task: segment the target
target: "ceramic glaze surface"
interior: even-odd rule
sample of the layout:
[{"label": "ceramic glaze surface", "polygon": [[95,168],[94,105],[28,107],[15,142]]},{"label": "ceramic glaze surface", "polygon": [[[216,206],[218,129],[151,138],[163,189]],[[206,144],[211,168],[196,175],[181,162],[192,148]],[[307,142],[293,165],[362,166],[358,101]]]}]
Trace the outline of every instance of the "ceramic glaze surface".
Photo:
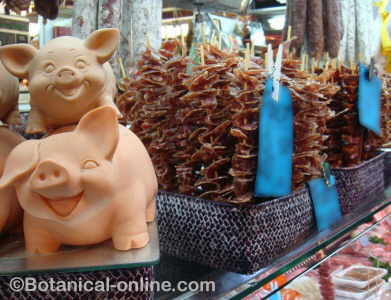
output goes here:
[{"label": "ceramic glaze surface", "polygon": [[10,74],[5,68],[0,61],[0,123],[13,124],[18,124],[19,122],[18,102],[19,92],[19,83],[18,79]]},{"label": "ceramic glaze surface", "polygon": [[129,130],[118,124],[116,112],[111,106],[104,106],[91,111],[82,118],[76,128],[70,131],[61,131],[40,140],[31,140],[23,142],[14,149],[8,157],[3,175],[0,180],[0,188],[15,187],[17,192],[18,200],[24,211],[24,232],[27,251],[34,253],[50,253],[56,251],[62,244],[73,245],[86,245],[98,243],[111,238],[116,249],[125,250],[144,247],[148,242],[147,222],[155,219],[155,196],[157,192],[157,181],[152,162],[142,142]]},{"label": "ceramic glaze surface", "polygon": [[30,134],[44,132],[67,125],[76,124],[84,114],[97,107],[108,105],[113,107],[120,117],[120,113],[113,102],[116,92],[116,84],[113,72],[108,62],[116,50],[119,40],[119,31],[115,29],[103,29],[93,32],[85,41],[72,37],[59,37],[48,42],[40,51],[28,44],[7,45],[0,48],[0,58],[8,71],[20,78],[27,78],[29,82],[29,88],[31,100],[31,110],[26,132]]},{"label": "ceramic glaze surface", "polygon": [[[16,225],[21,218],[22,212],[17,200],[15,189],[13,186],[9,186],[0,188],[0,233],[9,229]],[[11,151],[19,144],[24,140],[22,137],[11,131],[5,127],[0,127],[0,178],[3,173],[6,160]]]}]

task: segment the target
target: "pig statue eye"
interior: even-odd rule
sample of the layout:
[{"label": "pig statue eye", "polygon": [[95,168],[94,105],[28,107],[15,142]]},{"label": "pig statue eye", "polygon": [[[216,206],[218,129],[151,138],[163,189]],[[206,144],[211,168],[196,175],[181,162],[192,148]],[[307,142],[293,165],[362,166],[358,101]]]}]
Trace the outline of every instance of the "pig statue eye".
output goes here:
[{"label": "pig statue eye", "polygon": [[75,64],[76,67],[80,69],[84,69],[87,65],[87,64],[84,60],[80,59],[78,59]]},{"label": "pig statue eye", "polygon": [[50,73],[54,71],[55,67],[54,64],[50,63],[49,63],[47,64],[46,64],[44,68],[46,73]]},{"label": "pig statue eye", "polygon": [[82,169],[91,169],[99,167],[99,163],[93,160],[88,160],[84,161],[82,165]]}]

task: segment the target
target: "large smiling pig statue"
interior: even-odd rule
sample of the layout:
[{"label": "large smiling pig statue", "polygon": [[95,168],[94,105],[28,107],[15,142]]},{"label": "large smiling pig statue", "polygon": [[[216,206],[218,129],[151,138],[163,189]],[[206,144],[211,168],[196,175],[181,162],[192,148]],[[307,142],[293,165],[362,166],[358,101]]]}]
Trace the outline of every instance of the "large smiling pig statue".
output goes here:
[{"label": "large smiling pig statue", "polygon": [[59,37],[48,42],[40,51],[28,44],[7,45],[0,48],[0,58],[8,71],[17,77],[29,79],[29,86],[31,106],[26,132],[30,134],[45,132],[51,129],[55,129],[67,125],[76,124],[84,114],[95,108],[106,105],[114,106],[119,117],[121,115],[113,102],[116,91],[115,77],[108,61],[115,51],[119,42],[119,31],[115,29],[103,29],[93,32],[85,41],[72,37]]},{"label": "large smiling pig statue", "polygon": [[[22,215],[21,209],[17,200],[15,189],[13,186],[9,186],[0,188],[0,233],[1,233],[11,228],[15,225],[19,223]],[[3,173],[6,160],[8,156],[14,148],[24,140],[22,137],[6,128],[7,127],[0,127],[0,178]]]},{"label": "large smiling pig statue", "polygon": [[56,251],[61,244],[72,245],[89,245],[98,243],[111,238],[116,249],[121,250],[144,247],[150,241],[146,223],[155,219],[155,197],[157,190],[157,180],[151,160],[142,142],[129,130],[118,124],[115,110],[108,105],[93,110],[85,115],[73,131],[58,133],[39,140],[29,140],[22,143],[13,150],[7,159],[4,173],[0,180],[0,189],[11,185],[16,188],[18,199],[24,211],[24,232],[27,251],[33,253],[50,253]]},{"label": "large smiling pig statue", "polygon": [[5,68],[0,61],[0,127],[2,123],[9,124],[18,124],[20,120],[19,119],[18,103],[19,93],[19,83],[18,79],[11,75]]}]

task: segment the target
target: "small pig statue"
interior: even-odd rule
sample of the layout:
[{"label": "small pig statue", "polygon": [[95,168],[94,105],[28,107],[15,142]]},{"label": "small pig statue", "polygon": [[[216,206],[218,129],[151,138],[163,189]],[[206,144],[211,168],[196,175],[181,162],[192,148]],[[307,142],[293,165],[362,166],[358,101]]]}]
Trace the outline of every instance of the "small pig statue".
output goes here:
[{"label": "small pig statue", "polygon": [[144,247],[150,241],[146,223],[155,219],[155,196],[157,192],[157,180],[151,160],[144,146],[137,136],[124,127],[118,124],[116,112],[111,106],[104,106],[91,111],[84,116],[73,131],[58,133],[39,140],[29,140],[22,143],[13,150],[6,161],[4,174],[0,181],[0,189],[11,185],[16,188],[19,203],[24,210],[24,232],[27,251],[31,253],[53,253],[62,245],[89,245],[99,243],[111,238],[116,249],[121,250]]},{"label": "small pig statue", "polygon": [[5,68],[0,61],[0,126],[3,123],[10,124],[14,125],[19,123],[18,99],[19,95],[19,83],[18,79],[11,75]]},{"label": "small pig statue", "polygon": [[19,78],[25,78],[29,80],[29,85],[31,110],[26,130],[28,134],[40,133],[63,126],[77,123],[86,112],[98,107],[108,105],[114,107],[119,117],[121,116],[113,101],[117,91],[115,79],[112,69],[107,61],[111,58],[116,49],[119,42],[119,31],[115,29],[103,29],[93,32],[85,41],[72,37],[59,37],[48,42],[40,51],[28,44],[17,44],[0,47],[0,58],[8,71]]},{"label": "small pig statue", "polygon": [[[19,204],[17,200],[15,188],[12,186],[7,186],[9,187],[0,188],[0,233],[5,231],[11,228],[15,225],[18,224],[21,219],[22,211]],[[8,156],[14,148],[24,140],[22,137],[4,127],[0,127],[0,178],[3,173],[6,160]]]}]

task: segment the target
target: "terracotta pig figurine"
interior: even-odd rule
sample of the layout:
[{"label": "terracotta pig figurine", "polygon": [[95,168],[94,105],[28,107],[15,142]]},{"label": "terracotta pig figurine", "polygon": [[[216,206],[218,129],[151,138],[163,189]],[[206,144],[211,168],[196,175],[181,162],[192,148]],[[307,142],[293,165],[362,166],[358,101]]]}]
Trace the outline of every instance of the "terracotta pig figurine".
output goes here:
[{"label": "terracotta pig figurine", "polygon": [[19,91],[19,83],[18,79],[10,74],[5,68],[0,61],[0,126],[2,123],[11,124],[18,124],[20,120],[19,119],[18,103]]},{"label": "terracotta pig figurine", "polygon": [[[22,211],[19,204],[17,200],[15,188],[12,186],[7,186],[9,187],[0,188],[0,233],[9,229],[18,224],[21,219]],[[0,127],[0,178],[3,173],[6,160],[11,151],[19,144],[24,140],[22,137],[4,127]]]},{"label": "terracotta pig figurine", "polygon": [[15,186],[19,202],[24,211],[24,232],[27,251],[31,253],[50,253],[56,251],[61,244],[72,245],[89,245],[99,243],[111,238],[116,249],[121,250],[144,247],[150,241],[146,223],[155,219],[155,196],[157,192],[157,180],[152,162],[144,146],[137,136],[124,127],[118,124],[116,113],[112,107],[105,106],[93,110],[85,115],[73,131],[55,134],[40,140],[28,140],[17,146],[10,154],[6,162],[4,174],[0,180],[0,188]]},{"label": "terracotta pig figurine", "polygon": [[85,41],[72,37],[59,37],[48,42],[40,51],[28,44],[17,44],[0,47],[0,58],[8,71],[19,78],[25,78],[29,80],[30,101],[31,107],[26,132],[30,134],[45,132],[63,126],[77,123],[85,113],[100,106],[109,105],[115,108],[119,117],[121,116],[113,101],[117,90],[114,74],[108,62],[114,53],[119,42],[119,31],[115,29],[103,29],[93,32]]}]

